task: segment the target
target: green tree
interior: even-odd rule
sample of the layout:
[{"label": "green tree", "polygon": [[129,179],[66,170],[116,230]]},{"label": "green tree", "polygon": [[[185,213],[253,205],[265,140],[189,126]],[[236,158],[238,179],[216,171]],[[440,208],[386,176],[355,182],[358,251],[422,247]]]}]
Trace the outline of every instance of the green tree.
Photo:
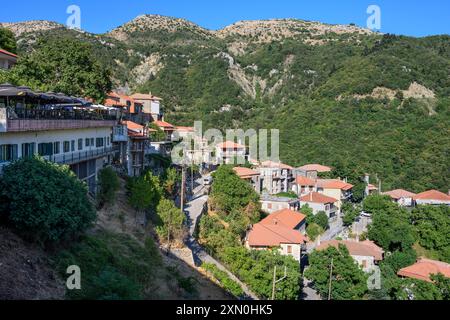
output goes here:
[{"label": "green tree", "polygon": [[320,226],[323,230],[326,230],[328,228],[329,224],[329,222],[327,214],[323,211],[319,211],[314,217],[314,223],[315,223]]},{"label": "green tree", "polygon": [[450,262],[450,207],[446,206],[419,206],[412,211],[412,218],[416,232],[417,232],[420,245],[429,250],[437,252],[440,258],[446,262]]},{"label": "green tree", "polygon": [[363,210],[369,213],[371,213],[376,212],[389,207],[394,207],[397,205],[396,204],[392,202],[389,196],[381,195],[371,195],[367,197],[366,197],[363,202]]},{"label": "green tree", "polygon": [[115,171],[110,167],[102,169],[99,173],[98,179],[99,187],[97,196],[97,200],[100,206],[102,206],[107,203],[113,204],[115,200],[115,193],[119,190],[120,186],[120,182],[118,177]]},{"label": "green tree", "polygon": [[17,53],[17,49],[16,40],[12,31],[8,29],[0,27],[0,49],[3,49],[12,53]]},{"label": "green tree", "polygon": [[343,224],[346,226],[351,226],[355,220],[359,215],[360,211],[359,207],[354,207],[351,203],[345,202],[342,206],[342,211],[344,215],[343,218]]},{"label": "green tree", "polygon": [[314,216],[312,208],[307,204],[306,204],[301,207],[300,212],[304,214],[306,217],[306,222],[308,225],[314,222]]},{"label": "green tree", "polygon": [[111,76],[110,71],[105,68],[94,55],[92,46],[73,38],[65,37],[61,38],[56,38],[40,39],[34,50],[29,54],[23,55],[13,70],[11,76],[12,81],[18,84],[25,85],[44,91],[62,92],[69,95],[94,98],[97,101],[102,102],[112,87]]},{"label": "green tree", "polygon": [[347,249],[344,245],[340,245],[339,248],[330,247],[324,250],[315,251],[309,255],[309,268],[305,270],[304,276],[313,282],[316,289],[323,298],[328,298],[330,281],[330,271],[332,265],[331,288],[331,300],[353,300],[362,299],[367,292],[367,276],[361,268],[357,264],[354,259],[350,256]]},{"label": "green tree", "polygon": [[180,178],[178,173],[176,169],[174,168],[169,168],[165,171],[163,179],[164,183],[164,190],[168,198],[169,197],[170,198],[174,196],[176,185],[179,182]]},{"label": "green tree", "polygon": [[40,158],[23,158],[5,167],[1,185],[0,198],[5,201],[3,209],[8,221],[25,236],[42,243],[55,242],[70,239],[88,228],[95,219],[96,214],[90,201],[87,196],[87,186],[78,179],[68,166],[62,166],[48,162]]},{"label": "green tree", "polygon": [[185,226],[185,214],[179,209],[175,205],[171,200],[163,199],[158,204],[157,211],[158,223],[156,227],[156,231],[161,240],[170,244],[172,239],[176,239],[182,241],[184,236]]},{"label": "green tree", "polygon": [[308,225],[306,229],[306,232],[309,238],[314,241],[315,240],[316,240],[318,236],[324,233],[324,229],[319,225],[315,223],[312,223]]},{"label": "green tree", "polygon": [[150,133],[151,140],[154,141],[160,142],[161,141],[165,141],[166,139],[166,135],[164,131],[157,125],[154,123],[149,123],[149,128],[153,130],[155,130],[154,131]]},{"label": "green tree", "polygon": [[158,177],[153,175],[149,170],[144,176],[138,177],[130,178],[127,185],[129,198],[128,196],[129,203],[137,210],[144,211],[150,209],[154,209],[157,207],[162,196],[163,191]]}]

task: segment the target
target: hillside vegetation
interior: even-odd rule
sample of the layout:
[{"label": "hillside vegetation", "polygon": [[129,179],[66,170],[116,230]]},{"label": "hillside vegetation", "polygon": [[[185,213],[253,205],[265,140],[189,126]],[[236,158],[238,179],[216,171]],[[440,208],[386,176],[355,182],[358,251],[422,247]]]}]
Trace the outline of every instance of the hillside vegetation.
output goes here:
[{"label": "hillside vegetation", "polygon": [[243,21],[218,31],[210,31],[184,20],[152,15],[144,15],[102,36],[69,30],[50,23],[38,22],[33,30],[31,23],[9,26],[18,38],[18,50],[21,56],[33,51],[37,40],[69,37],[92,45],[92,51],[112,73],[114,86],[126,92],[140,91],[153,93],[163,98],[168,121],[181,125],[192,125],[193,120],[202,120],[205,127],[234,128],[278,128],[281,134],[281,159],[295,166],[310,162],[321,162],[335,167],[337,175],[349,177],[351,182],[356,182],[366,172],[381,179],[383,190],[402,187],[418,192],[432,187],[447,192],[450,180],[448,161],[450,149],[449,133],[450,73],[450,36],[444,35],[421,38],[378,34],[351,25],[339,26],[297,20]]}]

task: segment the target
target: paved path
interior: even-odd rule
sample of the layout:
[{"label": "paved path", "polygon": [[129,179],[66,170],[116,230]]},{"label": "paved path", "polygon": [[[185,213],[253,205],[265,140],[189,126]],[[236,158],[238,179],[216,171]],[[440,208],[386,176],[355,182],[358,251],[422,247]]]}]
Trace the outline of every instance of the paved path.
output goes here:
[{"label": "paved path", "polygon": [[247,296],[246,299],[259,300],[259,298],[242,282],[233,274],[228,270],[222,264],[207,253],[200,245],[194,237],[194,233],[196,228],[196,224],[203,213],[206,207],[208,199],[208,196],[203,194],[206,188],[203,184],[203,177],[196,181],[197,187],[194,188],[194,194],[186,205],[185,210],[188,219],[189,231],[189,238],[186,243],[187,247],[192,251],[195,264],[199,266],[204,262],[207,263],[211,263],[217,266],[221,270],[227,273],[230,278],[239,284]]}]

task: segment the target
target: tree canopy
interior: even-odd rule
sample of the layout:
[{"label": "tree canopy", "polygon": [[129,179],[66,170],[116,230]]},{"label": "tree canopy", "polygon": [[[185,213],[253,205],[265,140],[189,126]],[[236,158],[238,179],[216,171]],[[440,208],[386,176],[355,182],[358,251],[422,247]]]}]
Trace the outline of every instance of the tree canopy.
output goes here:
[{"label": "tree canopy", "polygon": [[12,31],[8,29],[0,27],[0,49],[3,49],[12,53],[17,54],[17,49],[16,40]]}]

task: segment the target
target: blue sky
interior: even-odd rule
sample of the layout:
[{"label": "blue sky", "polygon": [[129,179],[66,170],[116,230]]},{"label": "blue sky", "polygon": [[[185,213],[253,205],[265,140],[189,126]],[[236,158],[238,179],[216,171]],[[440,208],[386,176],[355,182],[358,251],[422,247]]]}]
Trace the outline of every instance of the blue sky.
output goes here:
[{"label": "blue sky", "polygon": [[240,20],[279,18],[295,18],[318,21],[335,24],[343,24],[354,23],[365,27],[368,16],[366,12],[367,7],[372,4],[378,5],[381,9],[381,32],[418,36],[423,36],[437,34],[450,34],[450,1],[444,0],[338,0],[220,0],[70,0],[42,0],[38,1],[26,0],[18,0],[2,2],[0,14],[0,22],[14,22],[28,20],[50,20],[65,23],[67,19],[66,8],[73,3],[81,8],[82,29],[95,33],[103,33],[132,19],[138,15],[146,13],[163,15],[184,18],[209,29],[218,29]]}]

